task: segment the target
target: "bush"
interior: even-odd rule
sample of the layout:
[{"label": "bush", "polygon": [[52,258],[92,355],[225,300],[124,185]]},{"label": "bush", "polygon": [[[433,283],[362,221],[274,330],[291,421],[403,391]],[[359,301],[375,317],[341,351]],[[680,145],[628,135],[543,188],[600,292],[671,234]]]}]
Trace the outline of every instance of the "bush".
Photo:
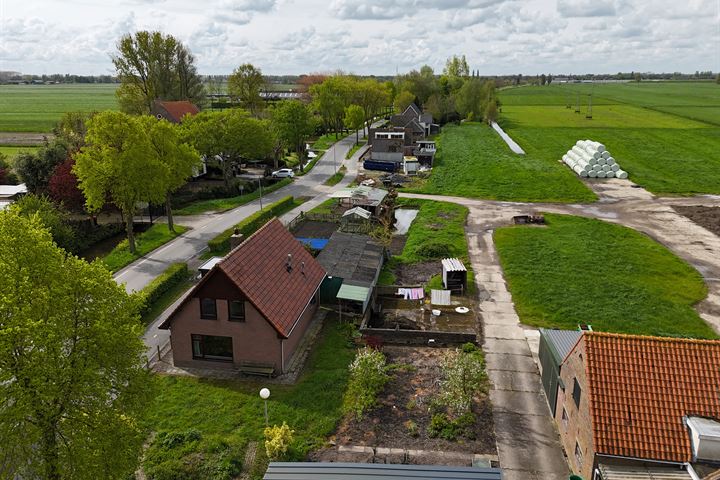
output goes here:
[{"label": "bush", "polygon": [[264,431],[266,455],[271,460],[279,460],[284,459],[293,440],[294,430],[290,429],[286,422],[285,422],[280,426],[275,425],[271,427],[266,427]]},{"label": "bush", "polygon": [[382,390],[388,379],[386,371],[386,358],[380,351],[365,347],[358,352],[350,367],[350,377],[344,400],[343,408],[344,412],[354,415],[358,420],[377,403],[376,397]]},{"label": "bush", "polygon": [[230,245],[229,240],[236,228],[241,233],[246,236],[250,235],[256,231],[271,219],[288,211],[295,206],[294,199],[292,196],[287,196],[250,216],[245,219],[232,228],[228,229],[208,242],[209,251],[216,253],[227,251]]},{"label": "bush", "polygon": [[96,225],[90,220],[82,220],[78,221],[70,221],[69,226],[74,232],[74,244],[71,249],[74,254],[80,254],[86,251],[98,243],[125,232],[125,225],[121,223],[113,223]]},{"label": "bush", "polygon": [[404,424],[408,434],[412,437],[418,437],[419,435],[419,431],[417,423],[412,420],[407,420]]},{"label": "bush", "polygon": [[453,251],[452,246],[444,242],[433,240],[427,240],[422,243],[416,248],[415,253],[417,256],[427,260],[451,257]]},{"label": "bush", "polygon": [[476,420],[474,414],[469,412],[462,415],[453,421],[445,413],[440,413],[433,415],[427,431],[429,436],[434,438],[437,437],[452,441],[460,437],[471,439],[475,439],[474,427]]},{"label": "bush", "polygon": [[481,351],[475,348],[469,352],[458,350],[448,352],[441,363],[442,379],[440,386],[441,391],[438,399],[441,404],[448,408],[456,415],[462,415],[470,412],[473,399],[476,395],[487,392],[487,373],[486,375],[484,358]]},{"label": "bush", "polygon": [[186,263],[176,263],[167,268],[161,275],[156,278],[139,292],[137,294],[143,299],[143,305],[139,314],[143,315],[149,311],[154,303],[165,293],[173,287],[188,278],[189,272]]}]

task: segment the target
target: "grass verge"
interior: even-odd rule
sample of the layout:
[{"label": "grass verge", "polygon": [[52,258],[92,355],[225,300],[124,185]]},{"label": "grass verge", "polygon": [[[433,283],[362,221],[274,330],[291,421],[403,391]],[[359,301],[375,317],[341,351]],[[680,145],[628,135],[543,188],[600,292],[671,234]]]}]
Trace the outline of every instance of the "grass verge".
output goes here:
[{"label": "grass verge", "polygon": [[330,186],[334,186],[339,183],[343,179],[345,175],[347,170],[345,166],[344,165],[337,169],[339,170],[324,182],[324,185]]},{"label": "grass verge", "polygon": [[341,139],[346,135],[344,134],[327,133],[321,136],[316,139],[312,144],[312,149],[317,151],[318,150],[325,150],[329,149],[332,145]]},{"label": "grass verge", "polygon": [[[179,209],[173,211],[173,215],[195,215],[210,212],[223,212],[241,206],[259,198],[260,194],[259,189],[250,193],[238,196],[225,198],[204,200],[198,201]],[[285,178],[268,187],[264,187],[262,191],[264,196],[292,183],[292,178]]]},{"label": "grass verge", "polygon": [[366,145],[367,141],[367,139],[361,139],[359,143],[356,144],[348,151],[346,155],[346,159],[350,159],[359,149]]},{"label": "grass verge", "polygon": [[111,272],[115,272],[129,264],[172,240],[189,229],[181,225],[175,225],[176,232],[170,232],[166,223],[156,223],[146,231],[135,236],[136,250],[134,254],[129,251],[127,238],[121,242],[106,256],[102,260]]},{"label": "grass verge", "polygon": [[[148,410],[146,429],[157,433],[146,452],[144,467],[147,473],[154,478],[210,478],[226,480],[237,477],[248,441],[258,441],[258,452],[263,451],[263,404],[257,393],[263,382],[224,381],[161,376],[156,378],[158,395]],[[351,329],[328,318],[309,359],[307,371],[295,386],[278,385],[271,387],[271,396],[268,402],[268,412],[271,426],[286,421],[295,432],[295,438],[291,448],[291,460],[303,459],[308,451],[322,445],[335,428],[342,415],[341,410],[343,395],[348,377],[348,366],[355,355],[350,343]],[[256,465],[254,469],[262,475],[265,465]]]},{"label": "grass verge", "polygon": [[540,327],[575,329],[581,323],[591,324],[595,330],[632,334],[716,338],[714,332],[698,315],[692,306],[706,296],[707,289],[699,273],[663,246],[635,230],[593,219],[561,215],[547,214],[547,228],[517,226],[498,229],[495,234],[495,241],[503,269],[519,315],[524,324]]},{"label": "grass verge", "polygon": [[303,176],[310,172],[319,160],[324,156],[325,152],[320,152],[317,156],[306,163],[302,172],[298,172],[297,171],[296,176]]}]

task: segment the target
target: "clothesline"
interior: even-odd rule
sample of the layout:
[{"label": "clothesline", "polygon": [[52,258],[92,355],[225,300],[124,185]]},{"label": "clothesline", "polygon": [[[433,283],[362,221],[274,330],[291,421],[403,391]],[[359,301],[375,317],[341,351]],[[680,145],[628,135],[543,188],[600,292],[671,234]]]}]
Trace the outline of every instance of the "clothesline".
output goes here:
[{"label": "clothesline", "polygon": [[397,294],[402,296],[406,300],[420,300],[424,298],[424,288],[399,288]]}]

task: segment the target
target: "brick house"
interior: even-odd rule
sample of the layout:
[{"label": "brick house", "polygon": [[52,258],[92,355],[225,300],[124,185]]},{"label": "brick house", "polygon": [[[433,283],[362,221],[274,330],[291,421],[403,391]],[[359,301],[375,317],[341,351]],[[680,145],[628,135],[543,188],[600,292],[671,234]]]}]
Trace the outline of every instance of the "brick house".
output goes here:
[{"label": "brick house", "polygon": [[151,114],[155,116],[169,121],[172,123],[181,123],[183,119],[186,115],[195,115],[200,112],[199,108],[191,102],[187,101],[168,101],[154,100]]},{"label": "brick house", "polygon": [[323,268],[277,219],[273,219],[236,247],[224,258],[212,267],[196,286],[190,290],[160,328],[170,330],[173,361],[176,366],[208,368],[236,368],[241,370],[249,365],[271,368],[276,372],[285,372],[318,307],[318,290],[325,276]]},{"label": "brick house", "polygon": [[[720,341],[697,340],[636,336],[585,331],[562,363],[555,412],[555,418],[571,469],[586,479],[605,480],[632,478],[643,479],[658,478],[696,480],[717,470],[720,463],[720,404]],[[700,436],[692,433],[700,429]]]}]

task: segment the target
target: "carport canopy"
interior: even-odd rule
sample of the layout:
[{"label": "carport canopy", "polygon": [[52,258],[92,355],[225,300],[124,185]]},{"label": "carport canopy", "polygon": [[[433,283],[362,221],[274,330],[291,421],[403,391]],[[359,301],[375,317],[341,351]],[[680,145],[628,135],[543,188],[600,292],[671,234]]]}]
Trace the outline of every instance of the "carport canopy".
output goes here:
[{"label": "carport canopy", "polygon": [[343,283],[338,292],[335,298],[360,302],[365,302],[370,294],[370,288],[361,286],[346,284],[348,283]]}]

